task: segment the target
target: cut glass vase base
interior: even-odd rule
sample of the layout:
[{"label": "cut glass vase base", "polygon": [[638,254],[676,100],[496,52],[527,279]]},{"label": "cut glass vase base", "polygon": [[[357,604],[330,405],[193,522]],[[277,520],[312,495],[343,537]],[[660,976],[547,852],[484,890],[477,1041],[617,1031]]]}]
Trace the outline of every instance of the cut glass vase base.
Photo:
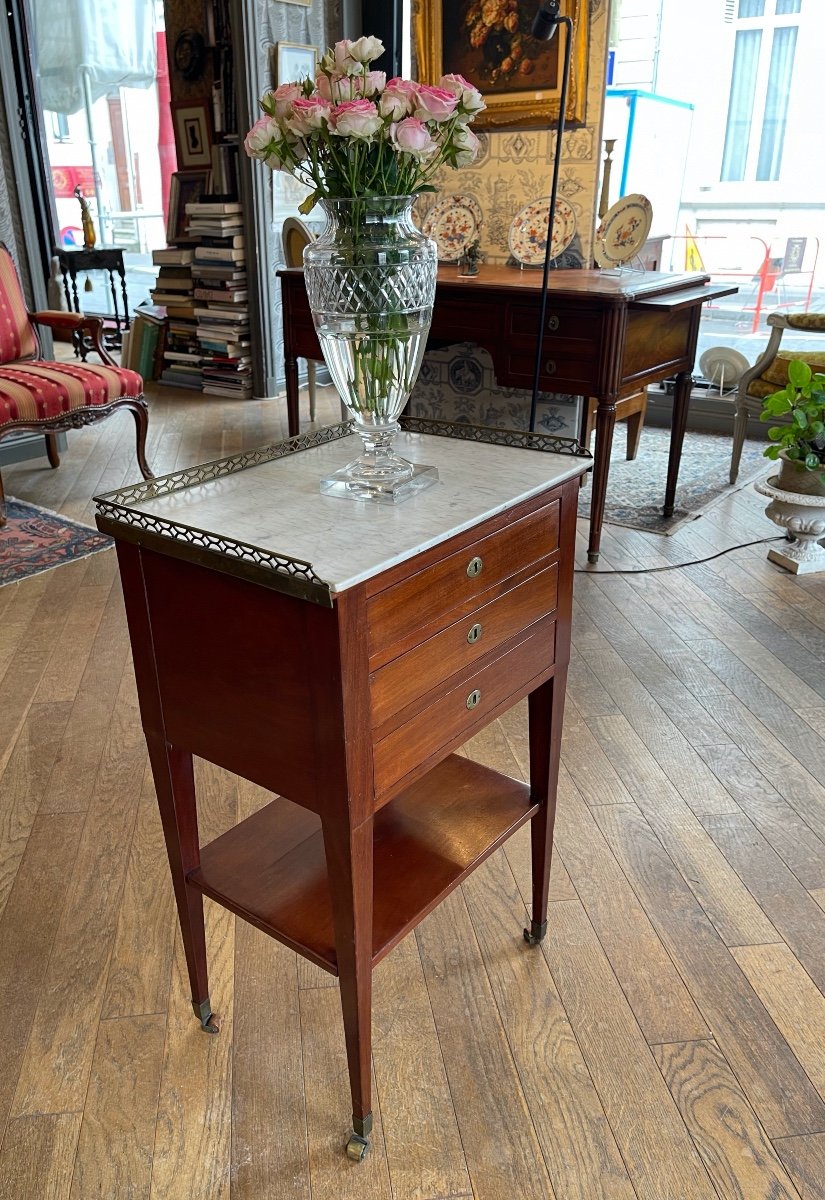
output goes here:
[{"label": "cut glass vase base", "polygon": [[437,467],[415,463],[412,476],[400,481],[390,479],[384,483],[353,478],[348,469],[344,468],[320,482],[320,489],[323,494],[351,500],[359,500],[383,504],[398,504],[436,483],[439,478]]}]

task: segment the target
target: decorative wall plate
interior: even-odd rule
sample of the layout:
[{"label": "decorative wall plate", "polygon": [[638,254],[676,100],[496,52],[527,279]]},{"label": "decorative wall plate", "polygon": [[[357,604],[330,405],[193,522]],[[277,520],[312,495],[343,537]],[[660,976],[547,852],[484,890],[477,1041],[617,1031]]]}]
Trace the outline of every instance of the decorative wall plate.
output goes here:
[{"label": "decorative wall plate", "polygon": [[438,259],[443,262],[457,262],[466,247],[478,238],[483,221],[483,214],[476,198],[471,195],[449,195],[436,202],[426,215],[422,227],[422,232],[436,242],[438,249]]},{"label": "decorative wall plate", "polygon": [[703,377],[711,383],[718,386],[720,395],[724,390],[733,388],[750,365],[746,357],[740,352],[730,347],[721,346],[710,348],[704,351],[700,359],[700,369]]},{"label": "decorative wall plate", "polygon": [[[508,235],[508,245],[513,257],[524,266],[540,266],[544,263],[550,202],[548,197],[531,202],[522,209],[513,220]],[[570,204],[561,197],[557,197],[551,246],[551,253],[553,260],[566,250],[574,238],[576,230],[576,215]]]},{"label": "decorative wall plate", "polygon": [[648,198],[641,194],[630,194],[620,199],[609,209],[596,232],[594,240],[594,258],[600,267],[614,267],[628,262],[641,248],[647,240],[652,221],[652,207]]}]

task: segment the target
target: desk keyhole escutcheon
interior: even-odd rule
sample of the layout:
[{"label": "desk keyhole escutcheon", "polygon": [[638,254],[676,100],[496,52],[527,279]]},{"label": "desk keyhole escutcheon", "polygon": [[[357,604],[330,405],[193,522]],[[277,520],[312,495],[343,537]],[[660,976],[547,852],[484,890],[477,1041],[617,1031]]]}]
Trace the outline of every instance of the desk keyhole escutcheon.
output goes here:
[{"label": "desk keyhole escutcheon", "polygon": [[480,639],[484,630],[480,623],[475,623],[469,629],[466,640],[470,645],[477,643]]},{"label": "desk keyhole escutcheon", "polygon": [[467,578],[476,579],[481,573],[483,569],[483,562],[481,558],[475,555],[469,562],[466,569]]}]

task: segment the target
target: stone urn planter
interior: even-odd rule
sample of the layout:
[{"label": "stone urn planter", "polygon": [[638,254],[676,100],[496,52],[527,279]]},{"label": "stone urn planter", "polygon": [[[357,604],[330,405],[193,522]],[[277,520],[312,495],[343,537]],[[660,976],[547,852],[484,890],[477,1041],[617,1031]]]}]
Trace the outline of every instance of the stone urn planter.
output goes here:
[{"label": "stone urn planter", "polygon": [[809,471],[799,464],[788,460],[784,453],[778,457],[781,465],[779,474],[755,485],[758,492],[771,499],[765,514],[795,539],[787,542],[780,549],[772,548],[768,551],[768,559],[797,574],[806,574],[825,570],[825,547],[821,544],[825,534],[825,483],[820,472]]}]

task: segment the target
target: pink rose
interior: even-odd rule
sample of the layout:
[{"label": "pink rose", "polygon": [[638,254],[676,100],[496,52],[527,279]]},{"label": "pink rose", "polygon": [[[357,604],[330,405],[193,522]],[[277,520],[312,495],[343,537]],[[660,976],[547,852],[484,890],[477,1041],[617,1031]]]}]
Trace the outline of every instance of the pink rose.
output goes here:
[{"label": "pink rose", "polygon": [[296,83],[286,83],[281,85],[266,98],[269,103],[266,111],[279,118],[286,116],[291,110],[293,102],[303,96],[302,88]]},{"label": "pink rose", "polygon": [[369,139],[382,127],[383,121],[374,103],[365,99],[344,101],[331,110],[331,129],[340,136]]},{"label": "pink rose", "polygon": [[455,94],[443,88],[424,85],[419,85],[417,89],[417,105],[415,111],[415,116],[424,120],[433,120],[439,122],[449,120],[457,108],[459,100]]},{"label": "pink rose", "polygon": [[245,150],[248,155],[266,161],[273,156],[269,150],[281,137],[281,132],[277,122],[273,117],[266,115],[256,121],[247,134],[244,143]]},{"label": "pink rose", "polygon": [[288,128],[293,132],[303,136],[312,131],[320,130],[330,117],[331,107],[327,100],[318,96],[294,100],[291,117],[287,119]]},{"label": "pink rose", "polygon": [[319,72],[316,76],[315,83],[315,89],[319,96],[329,102],[332,101],[331,85],[329,76],[323,72]]},{"label": "pink rose", "polygon": [[354,43],[347,39],[336,42],[333,51],[336,71],[342,75],[351,75],[363,72],[363,64],[354,58],[350,52]]},{"label": "pink rose", "polygon": [[393,121],[398,121],[413,114],[417,104],[418,86],[411,81],[396,77],[387,82],[379,102],[379,108],[383,116],[388,117]]},{"label": "pink rose", "polygon": [[487,107],[479,91],[460,74],[445,74],[439,81],[439,88],[450,92],[458,98],[458,105],[461,114],[471,117]]},{"label": "pink rose", "polygon": [[374,70],[370,70],[366,75],[364,82],[364,94],[367,96],[383,93],[386,86],[386,72]]},{"label": "pink rose", "polygon": [[409,117],[391,126],[391,139],[393,143],[399,150],[420,160],[428,157],[437,150],[437,144],[422,121],[413,117]]}]

